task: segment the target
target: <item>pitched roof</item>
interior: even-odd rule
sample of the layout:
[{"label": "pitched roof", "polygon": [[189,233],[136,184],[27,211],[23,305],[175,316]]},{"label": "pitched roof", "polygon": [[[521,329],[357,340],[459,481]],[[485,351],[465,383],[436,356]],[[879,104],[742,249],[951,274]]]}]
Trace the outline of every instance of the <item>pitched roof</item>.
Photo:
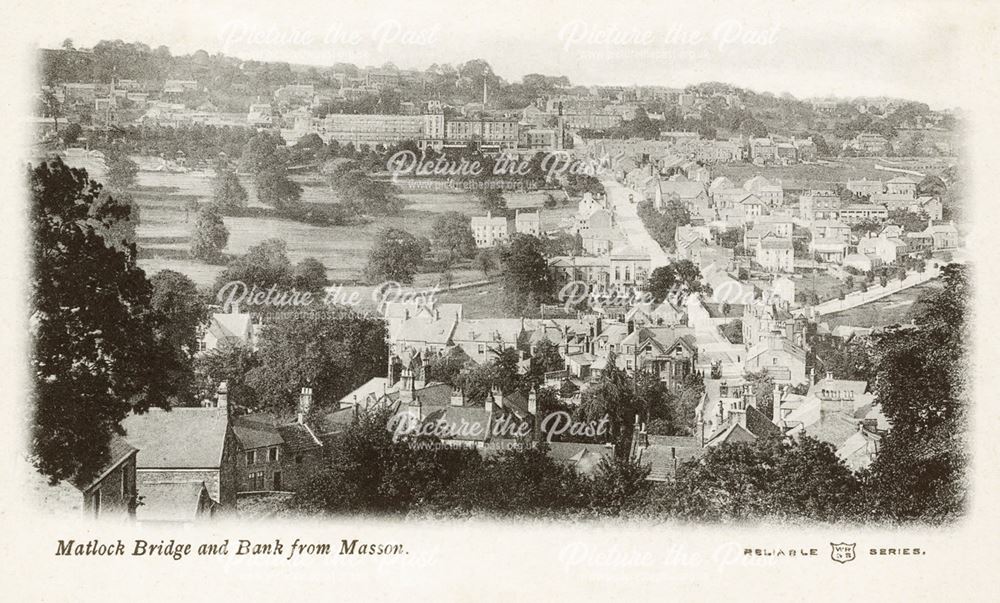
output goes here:
[{"label": "pitched roof", "polygon": [[236,437],[244,449],[253,449],[280,445],[284,442],[275,427],[255,422],[242,420],[242,416],[234,420],[233,425],[233,430]]},{"label": "pitched roof", "polygon": [[137,459],[137,468],[218,468],[221,462],[228,421],[226,408],[188,408],[182,407],[169,410],[153,409],[143,414],[133,414],[125,418],[122,423],[128,442],[140,450]]},{"label": "pitched roof", "polygon": [[450,342],[452,334],[455,330],[456,318],[449,316],[436,320],[420,317],[415,317],[405,321],[400,325],[393,339],[397,341],[406,341],[423,342],[444,345]]},{"label": "pitched roof", "polygon": [[234,339],[243,340],[250,332],[252,322],[250,313],[217,313],[212,315],[208,330],[217,340]]},{"label": "pitched roof", "polygon": [[684,181],[660,181],[660,189],[663,195],[675,194],[681,199],[691,199],[706,193],[704,184],[700,182]]},{"label": "pitched roof", "polygon": [[502,341],[508,343],[516,341],[523,330],[521,319],[507,319],[491,318],[489,319],[467,319],[458,323],[452,336],[455,341],[480,341],[487,342]]},{"label": "pitched roof", "polygon": [[603,459],[609,459],[613,458],[614,447],[603,444],[580,443],[570,442],[550,442],[548,446],[548,456],[559,462],[574,468],[577,472],[586,475],[593,475]]}]

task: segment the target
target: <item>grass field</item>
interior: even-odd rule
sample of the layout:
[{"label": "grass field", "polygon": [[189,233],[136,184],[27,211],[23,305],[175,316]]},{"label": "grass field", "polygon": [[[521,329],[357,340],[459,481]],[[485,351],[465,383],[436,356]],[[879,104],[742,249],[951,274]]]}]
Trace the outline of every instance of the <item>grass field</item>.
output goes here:
[{"label": "grass field", "polygon": [[908,323],[913,317],[914,310],[917,306],[916,302],[921,295],[941,289],[943,285],[939,278],[905,290],[867,304],[837,313],[825,316],[822,320],[828,323],[831,328],[842,325],[866,327]]},{"label": "grass field", "polygon": [[[320,227],[277,218],[225,217],[225,223],[231,234],[225,252],[231,255],[241,254],[265,239],[277,237],[286,241],[291,261],[296,262],[306,257],[315,257],[327,267],[328,277],[333,282],[351,282],[361,277],[374,236],[383,226],[400,228],[418,236],[429,236],[436,215],[448,211],[457,211],[470,216],[484,213],[471,194],[464,192],[409,192],[402,195],[408,204],[398,216],[377,218],[360,225]],[[209,285],[221,270],[220,266],[212,266],[187,258],[196,213],[188,207],[192,202],[207,203],[211,198],[212,177],[202,173],[176,173],[143,171],[138,174],[138,189],[132,193],[141,210],[141,222],[137,230],[138,243],[143,252],[142,267],[151,273],[164,269],[172,269],[188,275],[199,285]],[[317,176],[294,176],[303,186],[303,200],[319,203],[337,203],[336,197]],[[575,206],[568,205],[542,212],[542,228],[553,229],[575,212]],[[511,193],[506,196],[510,208],[537,209],[544,199],[541,195],[533,193]],[[480,272],[461,266],[452,270],[454,282],[471,282],[484,278]],[[441,281],[440,273],[418,274],[415,285],[430,286]],[[241,178],[248,192],[251,206],[259,206],[251,178]]]}]

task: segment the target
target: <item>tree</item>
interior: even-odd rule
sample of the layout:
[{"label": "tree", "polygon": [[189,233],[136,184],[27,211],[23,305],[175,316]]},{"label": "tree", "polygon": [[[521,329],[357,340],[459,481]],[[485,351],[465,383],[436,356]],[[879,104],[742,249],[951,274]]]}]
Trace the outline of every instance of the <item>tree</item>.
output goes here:
[{"label": "tree", "polygon": [[222,216],[214,207],[204,206],[199,213],[192,238],[191,255],[195,258],[210,263],[218,263],[222,257],[222,252],[228,241],[229,233]]},{"label": "tree", "polygon": [[741,319],[734,319],[721,327],[720,329],[728,341],[735,344],[743,344],[743,327]]},{"label": "tree", "polygon": [[107,163],[108,167],[105,177],[105,181],[110,188],[120,190],[126,190],[135,186],[138,172],[138,165],[123,153],[117,152],[109,154]]},{"label": "tree", "polygon": [[293,276],[292,265],[287,255],[287,245],[282,239],[271,238],[249,248],[247,253],[231,261],[216,279],[213,289],[216,293],[228,283],[239,281],[245,284],[247,288],[257,287],[265,291],[273,286],[282,289],[291,286]]},{"label": "tree", "polygon": [[681,465],[676,482],[661,490],[653,492],[644,506],[644,512],[661,516],[665,514],[680,519],[706,521],[805,519],[823,521],[843,519],[859,489],[858,480],[837,456],[831,445],[803,435],[797,441],[785,442],[775,438],[761,438],[751,443],[729,443],[710,448],[701,458]]},{"label": "tree", "polygon": [[607,366],[601,373],[600,379],[584,393],[580,408],[581,415],[591,421],[600,421],[604,416],[608,418],[609,432],[606,437],[615,447],[616,455],[625,458],[628,454],[634,429],[635,417],[646,415],[648,411],[645,401],[636,395],[634,385],[623,369],[617,367],[617,356],[613,352],[608,355]]},{"label": "tree", "polygon": [[256,391],[260,406],[293,413],[301,387],[313,387],[315,406],[335,408],[340,398],[373,377],[383,375],[388,361],[385,324],[381,319],[363,316],[346,307],[322,305],[312,312],[276,312],[265,324],[260,335],[258,355],[260,364],[247,375],[247,383]]},{"label": "tree", "polygon": [[507,210],[506,201],[500,191],[494,188],[484,188],[475,190],[474,195],[485,210],[496,215],[505,215]]},{"label": "tree", "polygon": [[248,195],[235,172],[228,170],[224,170],[215,178],[213,193],[213,202],[220,212],[226,213],[238,211],[247,207]]},{"label": "tree", "polygon": [[476,245],[472,231],[470,218],[464,214],[454,211],[450,211],[439,215],[435,220],[431,232],[432,247],[440,252],[446,252],[455,257],[461,257],[465,258],[472,257],[476,251]]},{"label": "tree", "polygon": [[83,132],[82,126],[77,123],[70,123],[63,132],[62,137],[64,144],[73,144],[82,136]]},{"label": "tree", "polygon": [[164,318],[158,329],[175,359],[176,371],[168,376],[176,399],[185,403],[192,401],[193,366],[191,361],[198,348],[198,329],[206,317],[206,307],[202,296],[192,280],[179,272],[168,270],[161,270],[150,279],[153,289],[151,300],[151,307]]},{"label": "tree", "polygon": [[411,283],[424,257],[424,251],[420,241],[410,233],[398,228],[384,228],[377,233],[373,247],[369,254],[369,258],[365,273],[370,282],[395,281],[403,283]]},{"label": "tree", "polygon": [[692,292],[697,292],[701,290],[701,276],[700,269],[690,260],[679,260],[671,264],[677,276],[678,282],[684,286],[687,291]]},{"label": "tree", "polygon": [[239,171],[256,174],[268,167],[277,163],[276,153],[279,145],[284,143],[279,136],[272,135],[267,132],[260,132],[248,140],[243,149],[239,162]]},{"label": "tree", "polygon": [[967,490],[965,471],[967,460],[965,433],[969,400],[969,378],[965,344],[971,337],[967,316],[971,292],[967,270],[964,266],[952,264],[942,270],[943,288],[921,298],[914,313],[916,328],[891,330],[873,336],[873,353],[876,372],[872,392],[892,426],[876,459],[864,474],[865,496],[862,506],[867,515],[876,519],[939,522],[957,517],[964,510]]},{"label": "tree", "polygon": [[653,270],[646,284],[646,291],[652,295],[654,300],[658,303],[663,302],[674,289],[677,284],[677,276],[672,263],[665,266],[660,266]]},{"label": "tree", "polygon": [[250,346],[237,343],[223,342],[221,345],[195,357],[193,364],[198,400],[214,399],[219,385],[224,380],[227,384],[229,405],[249,409],[257,408],[259,404],[256,393],[246,382],[248,373],[259,364],[258,357]]},{"label": "tree", "polygon": [[585,508],[588,502],[587,485],[571,468],[552,459],[543,447],[518,447],[506,449],[488,457],[480,463],[467,466],[442,494],[439,505],[454,511],[476,512],[502,516],[547,515],[561,516],[568,511]]},{"label": "tree", "polygon": [[424,506],[433,507],[442,499],[449,497],[451,486],[464,472],[474,473],[481,463],[478,451],[467,449],[455,450],[432,445],[437,441],[430,438],[406,438],[401,441],[393,441],[393,434],[385,428],[393,419],[392,408],[361,410],[334,445],[331,467],[312,477],[302,488],[297,490],[292,502],[293,508],[311,513],[329,513],[362,512],[370,514],[404,513]]},{"label": "tree", "polygon": [[643,466],[637,461],[627,458],[614,457],[610,458],[604,457],[599,464],[594,478],[590,497],[599,513],[609,515],[618,515],[637,499],[644,497],[650,489],[650,482],[646,479],[651,471],[649,466]]},{"label": "tree", "polygon": [[462,351],[461,347],[454,346],[445,353],[434,357],[427,363],[428,377],[428,381],[432,381],[444,383],[454,386],[459,384],[459,377],[466,365],[471,359]]},{"label": "tree", "polygon": [[298,204],[301,198],[302,190],[301,186],[288,178],[287,171],[283,165],[273,165],[265,167],[255,175],[255,181],[258,200],[262,203],[273,207],[278,210],[289,209]]},{"label": "tree", "polygon": [[86,171],[67,167],[60,159],[51,159],[28,172],[31,195],[32,271],[29,289],[31,316],[32,413],[30,435],[32,458],[39,471],[54,480],[77,479],[88,483],[107,460],[108,444],[113,433],[122,433],[120,422],[128,413],[166,404],[167,387],[163,380],[163,368],[173,366],[165,345],[156,337],[160,319],[149,303],[154,290],[137,264],[134,244],[123,249],[108,246],[96,227],[108,228],[128,215],[130,209],[109,199],[97,215],[90,213],[102,187],[88,179]]},{"label": "tree", "polygon": [[316,258],[309,257],[302,260],[295,266],[292,275],[292,285],[297,291],[323,292],[328,284],[326,267]]},{"label": "tree", "polygon": [[539,304],[547,302],[552,296],[554,284],[548,270],[548,264],[543,254],[543,245],[539,239],[531,235],[517,233],[512,236],[509,246],[502,248],[500,254],[500,261],[503,271],[502,279],[506,304],[509,311],[520,314],[525,314],[537,311]]},{"label": "tree", "polygon": [[757,409],[767,417],[772,417],[773,411],[774,378],[763,369],[756,372],[747,371],[744,375],[745,382],[751,387]]},{"label": "tree", "polygon": [[484,277],[488,277],[490,272],[496,269],[496,260],[493,253],[490,249],[480,249],[477,253],[474,259],[474,266],[483,273]]},{"label": "tree", "polygon": [[919,196],[930,196],[940,198],[944,196],[948,188],[944,181],[939,177],[934,175],[927,175],[917,184],[916,193]]}]

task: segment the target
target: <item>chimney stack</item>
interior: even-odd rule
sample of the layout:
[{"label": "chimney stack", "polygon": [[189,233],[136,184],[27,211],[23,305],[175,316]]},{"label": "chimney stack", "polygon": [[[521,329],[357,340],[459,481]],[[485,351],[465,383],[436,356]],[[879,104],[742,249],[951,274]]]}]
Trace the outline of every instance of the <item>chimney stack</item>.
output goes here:
[{"label": "chimney stack", "polygon": [[227,381],[222,381],[217,388],[216,403],[217,408],[228,408],[228,385]]},{"label": "chimney stack", "polygon": [[533,415],[537,415],[538,410],[537,407],[537,388],[533,388],[529,391],[528,398],[528,412]]},{"label": "chimney stack", "polygon": [[306,386],[301,388],[298,407],[297,420],[299,424],[304,424],[306,418],[311,411],[313,391],[311,387]]},{"label": "chimney stack", "polygon": [[413,379],[412,373],[409,367],[404,365],[401,371],[400,384],[399,393],[400,391],[400,400],[407,403],[412,402],[414,396]]},{"label": "chimney stack", "polygon": [[782,394],[780,389],[776,384],[773,388],[772,417],[772,422],[776,425],[781,426],[782,421],[781,408],[781,400]]},{"label": "chimney stack", "polygon": [[451,392],[450,403],[451,406],[464,406],[464,394],[463,390],[459,387],[453,387]]}]

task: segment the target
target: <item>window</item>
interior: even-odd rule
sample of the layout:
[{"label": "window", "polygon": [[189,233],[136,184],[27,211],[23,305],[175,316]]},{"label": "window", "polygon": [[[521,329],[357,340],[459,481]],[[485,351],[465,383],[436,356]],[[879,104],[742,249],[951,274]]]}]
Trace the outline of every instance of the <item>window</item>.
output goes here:
[{"label": "window", "polygon": [[269,450],[269,454],[268,459],[270,462],[274,462],[278,460],[278,448],[276,447],[271,447]]},{"label": "window", "polygon": [[303,459],[302,455],[296,455],[295,458],[295,463],[297,464],[301,464],[303,460]]},{"label": "window", "polygon": [[264,477],[264,471],[259,471],[257,472],[250,472],[248,475],[248,490],[255,491],[262,490],[265,488]]},{"label": "window", "polygon": [[273,490],[281,490],[281,472],[276,470],[273,474]]},{"label": "window", "polygon": [[774,357],[772,359],[772,365],[776,365],[777,363],[777,359],[778,358]]},{"label": "window", "polygon": [[256,451],[251,450],[246,452],[246,462],[248,466],[253,466],[256,462]]}]

